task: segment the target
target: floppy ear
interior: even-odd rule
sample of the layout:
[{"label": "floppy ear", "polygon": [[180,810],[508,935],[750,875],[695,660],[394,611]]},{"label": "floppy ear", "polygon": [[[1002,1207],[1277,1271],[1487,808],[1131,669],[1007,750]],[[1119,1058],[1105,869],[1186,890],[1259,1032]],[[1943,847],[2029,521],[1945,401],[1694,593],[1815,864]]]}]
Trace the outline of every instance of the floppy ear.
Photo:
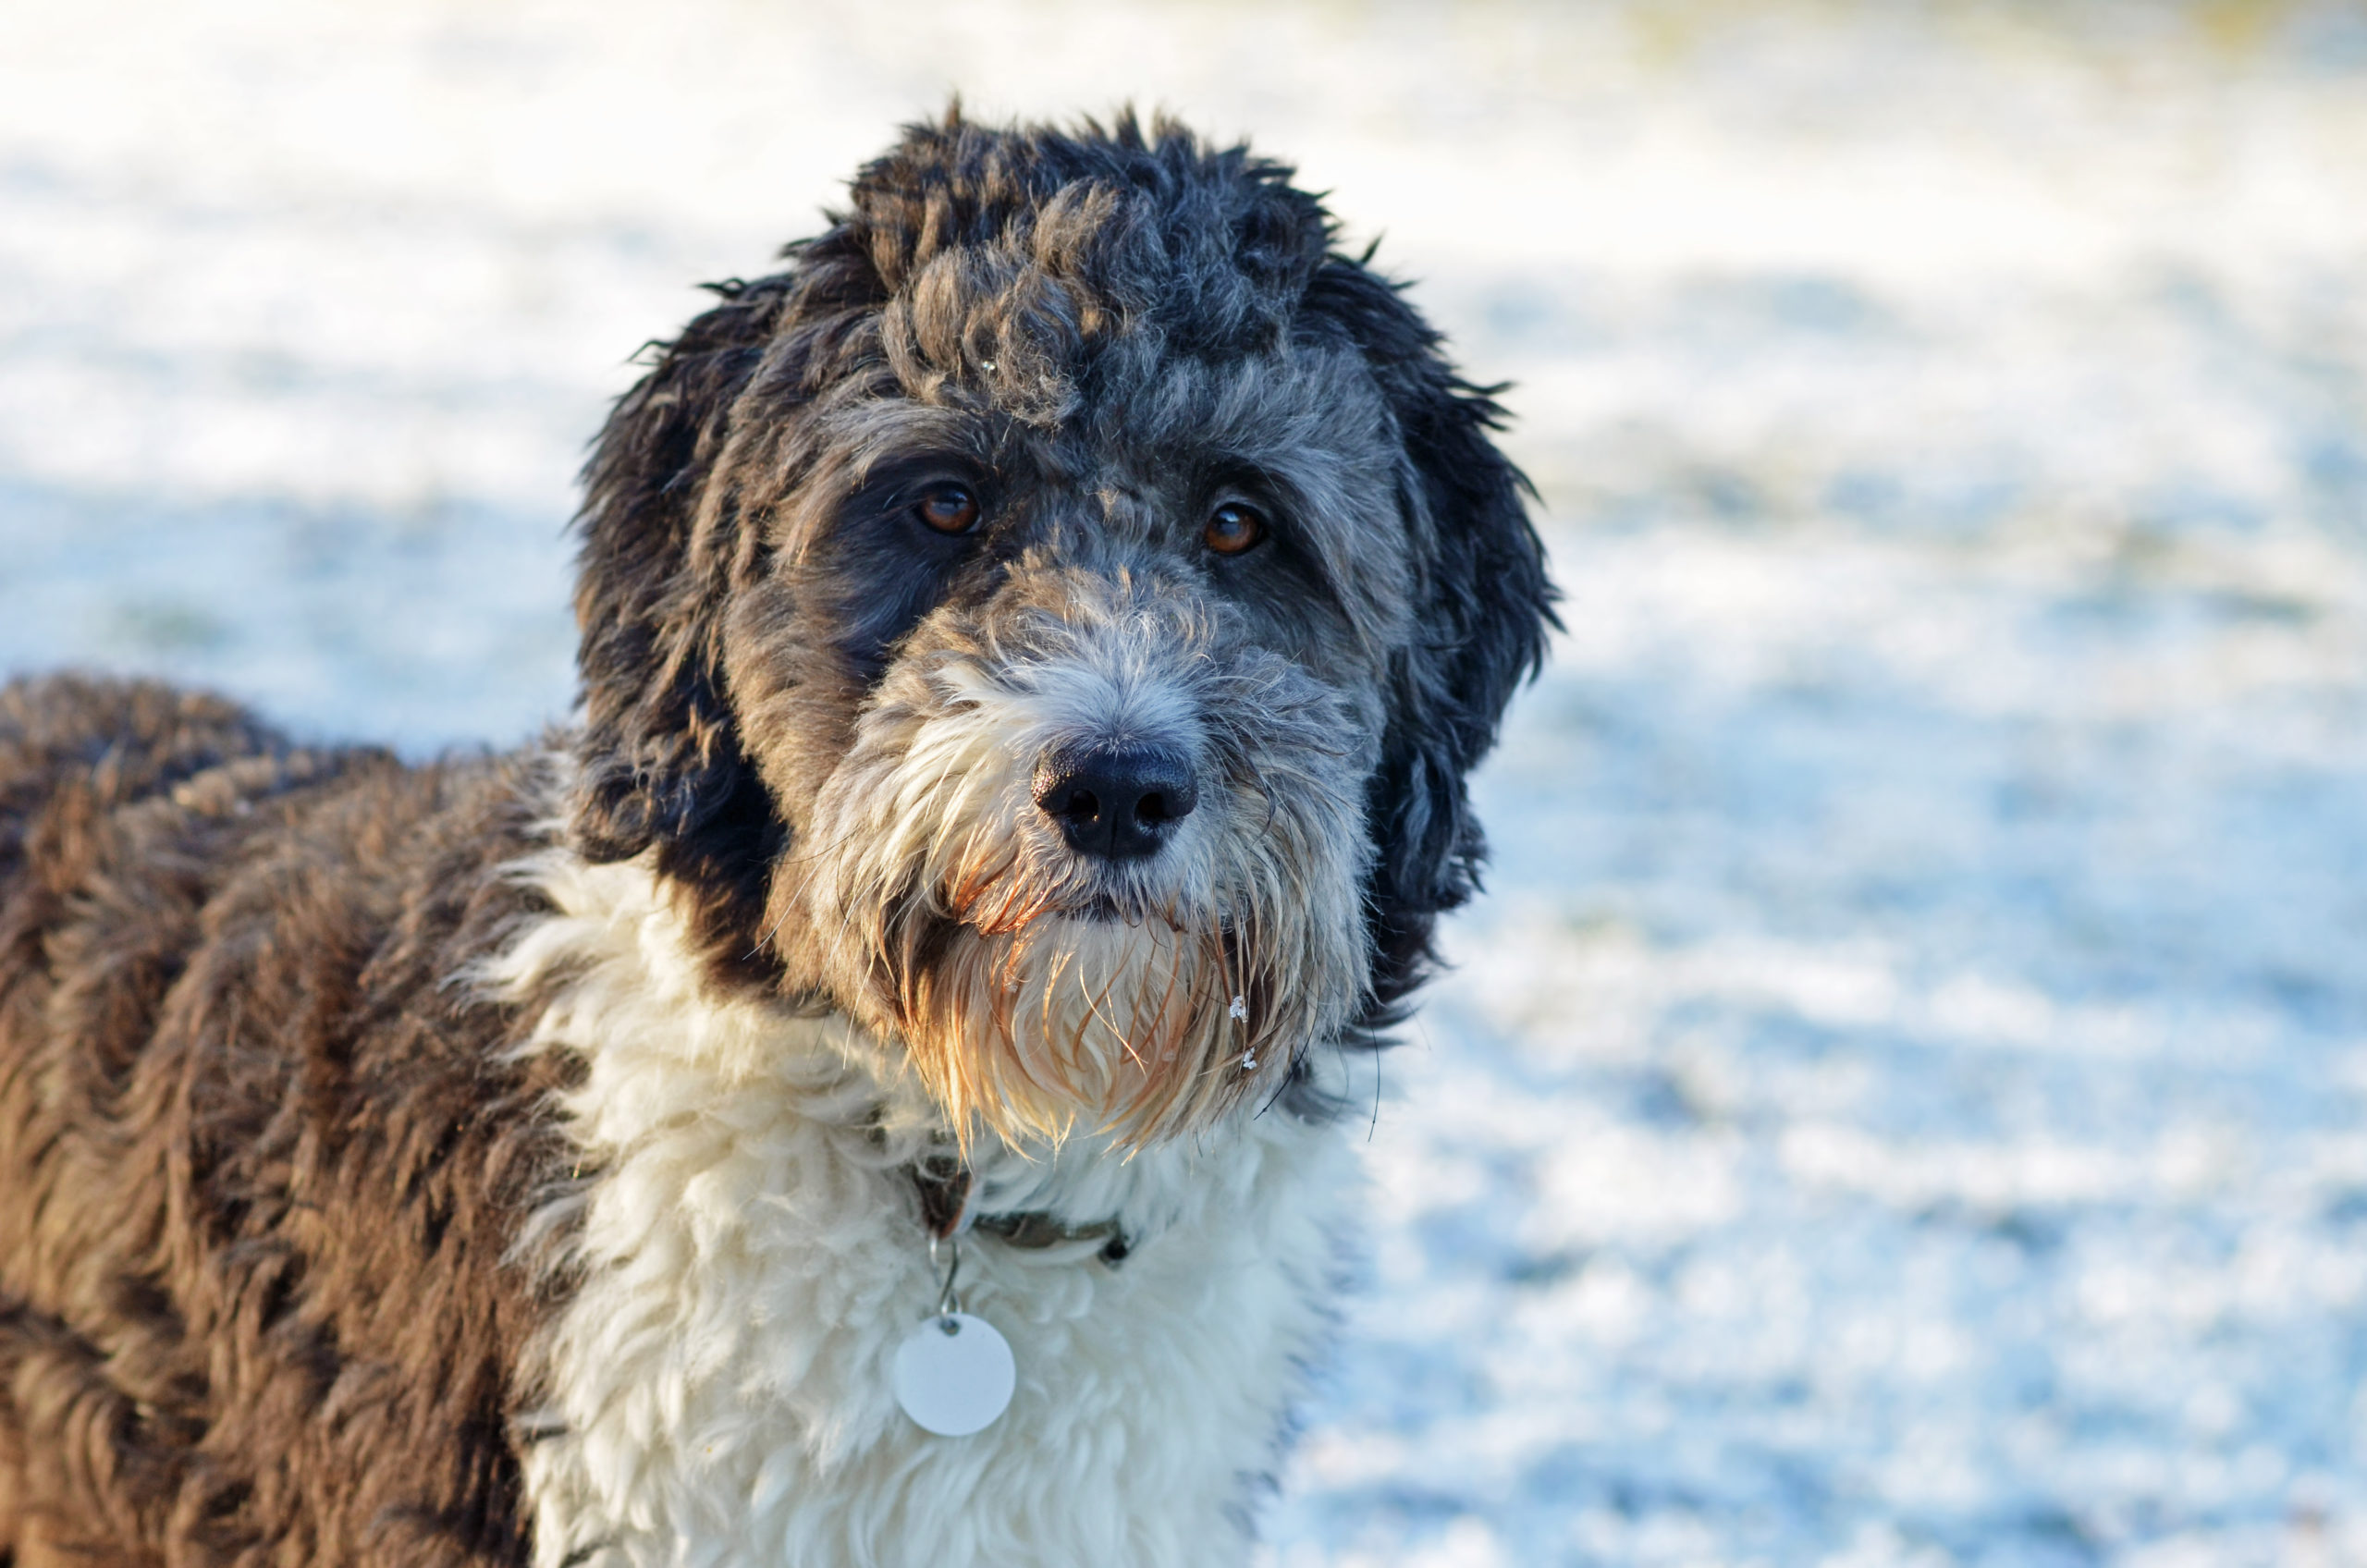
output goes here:
[{"label": "floppy ear", "polygon": [[1367,891],[1367,924],[1375,952],[1371,999],[1360,1023],[1369,1033],[1400,1021],[1404,998],[1426,978],[1435,961],[1430,939],[1437,914],[1464,903],[1477,888],[1486,844],[1466,796],[1466,774],[1493,744],[1503,710],[1516,685],[1540,668],[1547,629],[1557,626],[1540,544],[1522,504],[1527,483],[1490,439],[1503,415],[1486,389],[1460,381],[1441,351],[1441,340],[1400,297],[1398,288],[1357,263],[1334,255],[1312,278],[1301,309],[1346,336],[1363,353],[1392,413],[1402,447],[1398,496],[1413,543],[1414,637],[1392,660],[1389,722],[1367,805],[1376,853]]},{"label": "floppy ear", "polygon": [[790,277],[715,286],[722,300],[660,350],[654,368],[611,410],[586,470],[577,597],[584,725],[570,832],[576,849],[593,862],[620,861],[657,846],[659,869],[699,890],[702,924],[712,929],[747,898],[761,910],[764,877],[779,848],[776,815],[741,746],[721,677],[721,621],[746,522],[729,494],[723,460],[733,407],[754,374],[784,312]]}]

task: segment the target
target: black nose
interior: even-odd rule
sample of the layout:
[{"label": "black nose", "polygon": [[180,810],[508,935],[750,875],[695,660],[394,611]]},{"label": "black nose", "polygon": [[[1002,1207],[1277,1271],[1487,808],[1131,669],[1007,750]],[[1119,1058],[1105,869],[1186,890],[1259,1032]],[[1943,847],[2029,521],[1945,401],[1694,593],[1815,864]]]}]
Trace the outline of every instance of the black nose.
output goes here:
[{"label": "black nose", "polygon": [[1196,803],[1196,791],[1188,760],[1176,753],[1153,747],[1122,747],[1057,753],[1045,757],[1033,778],[1034,797],[1043,812],[1060,825],[1070,846],[1080,853],[1110,859],[1138,858],[1157,851],[1173,824],[1190,814]]}]

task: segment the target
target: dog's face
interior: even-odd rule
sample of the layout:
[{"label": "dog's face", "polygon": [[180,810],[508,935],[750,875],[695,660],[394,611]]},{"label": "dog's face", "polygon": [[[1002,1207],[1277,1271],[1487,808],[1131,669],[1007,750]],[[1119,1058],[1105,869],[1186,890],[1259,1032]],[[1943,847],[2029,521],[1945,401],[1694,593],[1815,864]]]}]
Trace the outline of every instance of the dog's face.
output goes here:
[{"label": "dog's face", "polygon": [[1431,917],[1468,894],[1480,847],[1461,784],[1540,645],[1549,592],[1510,470],[1485,438],[1493,407],[1453,380],[1430,335],[1384,282],[1329,251],[1329,220],[1274,165],[1202,150],[1181,131],[997,132],[952,122],[916,131],[855,183],[852,210],[775,278],[728,287],[612,416],[592,466],[581,611],[587,720],[576,839],[595,859],[650,853],[690,900],[719,969],[832,1004],[902,1047],[957,1129],[1057,1135],[1080,1123],[1143,1141],[1203,1124],[1289,1078],[1310,1046],[1368,1036],[1421,976]]}]

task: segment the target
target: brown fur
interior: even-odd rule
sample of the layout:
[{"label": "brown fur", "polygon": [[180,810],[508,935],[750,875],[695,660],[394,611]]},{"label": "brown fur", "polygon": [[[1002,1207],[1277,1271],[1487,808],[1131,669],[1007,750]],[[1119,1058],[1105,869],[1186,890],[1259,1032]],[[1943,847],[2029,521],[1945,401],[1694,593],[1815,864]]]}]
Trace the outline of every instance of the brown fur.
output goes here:
[{"label": "brown fur", "polygon": [[529,1271],[503,1266],[525,1197],[550,1179],[556,1150],[536,1110],[550,1068],[497,1066],[514,1021],[446,982],[527,907],[495,868],[524,849],[532,782],[515,758],[405,769],[382,752],[296,750],[223,703],[160,688],[59,679],[0,692],[0,1563],[510,1562],[524,1554],[506,1378],[539,1313]]}]

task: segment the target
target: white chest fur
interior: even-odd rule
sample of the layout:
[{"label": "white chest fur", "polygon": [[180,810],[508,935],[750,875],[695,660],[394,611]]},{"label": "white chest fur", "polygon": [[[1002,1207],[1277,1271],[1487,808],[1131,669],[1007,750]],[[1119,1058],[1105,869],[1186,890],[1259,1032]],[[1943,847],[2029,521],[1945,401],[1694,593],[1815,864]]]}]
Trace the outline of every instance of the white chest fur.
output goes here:
[{"label": "white chest fur", "polygon": [[1324,1327],[1341,1216],[1356,1177],[1341,1138],[1274,1109],[1200,1139],[1121,1159],[1072,1145],[1055,1158],[980,1158],[981,1207],[1048,1211],[1080,1223],[1119,1217],[1137,1246],[1114,1270],[1085,1242],[1030,1252],[979,1236],[963,1243],[963,1301],[1008,1337],[1018,1363],[1017,1393],[999,1422],[967,1438],[924,1433],[895,1405],[889,1375],[896,1347],[930,1310],[937,1293],[907,1166],[927,1143],[930,1112],[843,1023],[708,995],[685,952],[679,922],[645,872],[552,855],[536,873],[560,911],[527,930],[488,977],[520,993],[568,975],[536,1031],[537,1046],[580,1053],[588,1075],[566,1107],[590,1182],[545,1220],[574,1219],[576,1284],[541,1347],[546,1400],[524,1475],[540,1564],[791,1564],[803,1568],[1216,1564],[1244,1562],[1259,1477],[1268,1473],[1304,1366]]}]

